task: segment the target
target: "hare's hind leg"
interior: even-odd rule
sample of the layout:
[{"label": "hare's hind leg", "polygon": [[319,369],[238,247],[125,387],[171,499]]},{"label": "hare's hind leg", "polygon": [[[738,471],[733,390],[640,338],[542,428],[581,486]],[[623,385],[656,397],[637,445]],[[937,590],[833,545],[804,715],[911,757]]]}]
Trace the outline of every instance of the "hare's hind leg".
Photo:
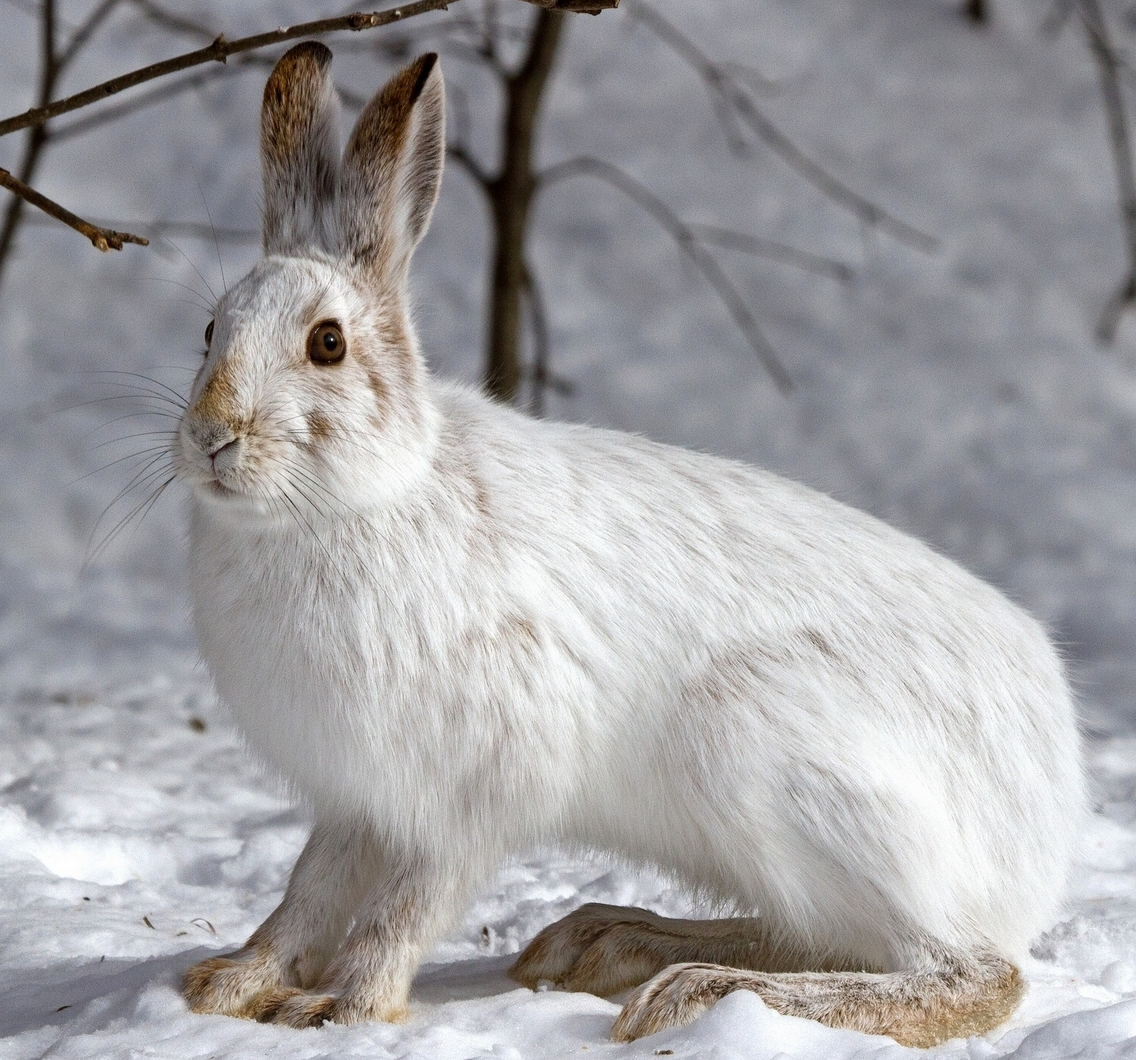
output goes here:
[{"label": "hare's hind leg", "polygon": [[379,851],[374,837],[366,829],[343,822],[328,823],[317,821],[292,873],[283,901],[240,950],[225,956],[208,959],[189,968],[183,978],[182,988],[192,1011],[258,1019],[276,1006],[278,996],[292,988],[310,986],[319,979],[342,939],[355,908],[379,870]]},{"label": "hare's hind leg", "polygon": [[628,1041],[690,1022],[727,994],[737,990],[752,990],[770,1007],[784,1014],[817,1020],[829,1026],[888,1036],[903,1045],[926,1048],[952,1038],[983,1034],[1008,1019],[1025,990],[1017,967],[999,956],[989,953],[942,960],[931,970],[888,973],[842,972],[764,973],[707,964],[680,964],[670,967],[634,992],[626,1003],[611,1032],[616,1041]]},{"label": "hare's hind leg", "polygon": [[704,962],[736,968],[770,971],[799,970],[806,965],[792,951],[777,943],[761,918],[742,918],[700,921],[665,918],[647,910],[589,903],[541,931],[522,952],[510,970],[511,977],[533,989],[542,979],[571,990],[606,996],[639,985],[671,965],[688,962]]}]

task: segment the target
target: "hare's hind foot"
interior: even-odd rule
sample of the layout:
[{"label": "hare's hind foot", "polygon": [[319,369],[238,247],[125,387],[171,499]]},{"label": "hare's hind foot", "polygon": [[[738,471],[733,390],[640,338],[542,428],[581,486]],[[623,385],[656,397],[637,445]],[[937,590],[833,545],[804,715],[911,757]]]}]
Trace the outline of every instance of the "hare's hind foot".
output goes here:
[{"label": "hare's hind foot", "polygon": [[583,906],[540,932],[521,953],[509,972],[512,978],[533,989],[541,981],[549,981],[566,989],[607,996],[641,984],[672,964],[699,961],[735,967],[778,971],[797,966],[773,946],[760,919],[737,919],[694,921],[665,918],[647,910],[591,903]]},{"label": "hare's hind foot", "polygon": [[691,1022],[714,1003],[735,990],[752,990],[770,1007],[783,1014],[818,1020],[829,1026],[888,1036],[903,1045],[926,1049],[949,1039],[987,1033],[1010,1017],[1025,990],[1018,968],[997,955],[950,961],[934,972],[862,973],[761,973],[707,964],[686,963],[669,967],[631,995],[613,1026],[612,1039],[625,1042]]}]

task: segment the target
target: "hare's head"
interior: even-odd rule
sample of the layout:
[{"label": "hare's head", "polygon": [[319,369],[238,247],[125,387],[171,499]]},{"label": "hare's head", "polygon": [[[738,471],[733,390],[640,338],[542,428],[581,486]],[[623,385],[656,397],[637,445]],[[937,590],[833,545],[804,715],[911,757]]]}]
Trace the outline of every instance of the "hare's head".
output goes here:
[{"label": "hare's head", "polygon": [[320,43],[306,41],[287,52],[274,68],[265,89],[261,121],[261,148],[264,186],[263,259],[219,301],[206,334],[205,361],[195,381],[174,447],[175,467],[198,495],[231,512],[286,518],[298,508],[323,510],[385,503],[414,481],[430,461],[436,420],[423,383],[425,374],[407,310],[407,276],[411,255],[426,229],[439,191],[444,151],[444,86],[436,55],[423,55],[396,75],[363,109],[341,157],[338,145],[339,102],[330,76],[331,52]]}]

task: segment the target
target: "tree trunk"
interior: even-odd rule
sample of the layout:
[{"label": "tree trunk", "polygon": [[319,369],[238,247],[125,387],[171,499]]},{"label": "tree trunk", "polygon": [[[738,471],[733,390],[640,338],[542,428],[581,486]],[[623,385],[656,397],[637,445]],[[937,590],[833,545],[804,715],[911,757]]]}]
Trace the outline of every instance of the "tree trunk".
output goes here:
[{"label": "tree trunk", "polygon": [[525,283],[525,237],[535,184],[533,157],[540,105],[564,29],[564,12],[541,9],[535,20],[527,54],[521,66],[506,81],[504,133],[500,171],[487,185],[493,215],[494,243],[489,295],[489,321],[484,382],[489,394],[505,402],[512,402],[518,393],[521,377],[522,296]]}]

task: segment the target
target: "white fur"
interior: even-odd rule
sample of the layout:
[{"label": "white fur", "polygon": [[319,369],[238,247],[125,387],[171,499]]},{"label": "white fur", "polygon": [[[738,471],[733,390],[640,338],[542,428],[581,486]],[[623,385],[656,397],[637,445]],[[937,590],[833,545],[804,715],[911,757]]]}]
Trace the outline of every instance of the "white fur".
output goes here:
[{"label": "white fur", "polygon": [[[314,846],[340,838],[337,856],[312,857],[265,933],[306,969],[280,980],[368,996],[340,1013],[382,1014],[403,1004],[415,964],[509,853],[552,842],[597,849],[661,868],[742,911],[759,913],[787,944],[852,968],[901,969],[925,959],[930,947],[963,954],[990,947],[1013,958],[1055,917],[1086,801],[1074,711],[1060,662],[1040,626],[1002,595],[910,537],[811,490],[744,465],[604,430],[536,421],[427,374],[414,343],[402,289],[383,290],[382,268],[310,249],[267,258],[218,303],[213,348],[197,380],[174,453],[181,476],[191,486],[190,585],[200,652],[251,746],[316,809]],[[338,319],[348,340],[347,361],[327,368],[305,360],[306,333],[317,320]],[[201,396],[224,365],[233,415],[202,413]],[[348,887],[341,862],[366,847],[374,865]],[[357,922],[337,963],[323,974],[354,912]],[[237,442],[213,468],[207,451],[231,435]],[[368,371],[388,381],[386,406],[368,382]],[[406,348],[390,346],[390,321],[401,322]],[[310,429],[313,411],[332,423],[330,435]]]}]

